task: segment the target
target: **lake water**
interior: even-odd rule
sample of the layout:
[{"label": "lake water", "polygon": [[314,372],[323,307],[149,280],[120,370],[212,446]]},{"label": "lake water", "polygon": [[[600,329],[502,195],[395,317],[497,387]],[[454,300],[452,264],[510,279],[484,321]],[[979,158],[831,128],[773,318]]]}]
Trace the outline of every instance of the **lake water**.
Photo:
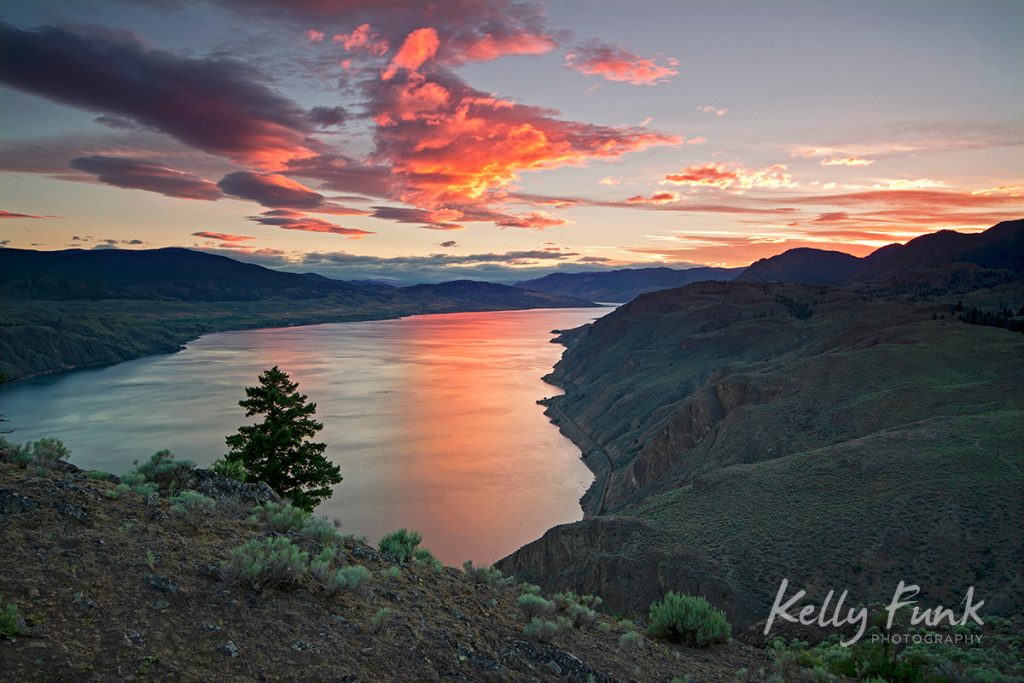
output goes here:
[{"label": "lake water", "polygon": [[551,526],[581,519],[578,500],[593,479],[575,446],[548,422],[536,400],[560,392],[540,379],[558,359],[563,347],[550,343],[551,330],[575,327],[597,318],[611,309],[544,309],[540,310],[414,316],[406,319],[219,333],[200,338],[178,353],[134,360],[107,368],[77,371],[15,384],[0,389],[0,412],[10,420],[11,440],[23,441],[49,435],[61,439],[72,451],[71,461],[81,467],[121,473],[131,469],[131,463],[163,448],[205,466],[227,451],[223,438],[248,421],[237,403],[262,370],[278,364],[318,406],[317,417],[326,426],[317,439],[327,443],[326,456],[340,465],[344,480],[317,513],[342,520],[342,531],[376,539],[400,526],[422,531],[426,544],[446,564],[491,562],[538,537]]}]

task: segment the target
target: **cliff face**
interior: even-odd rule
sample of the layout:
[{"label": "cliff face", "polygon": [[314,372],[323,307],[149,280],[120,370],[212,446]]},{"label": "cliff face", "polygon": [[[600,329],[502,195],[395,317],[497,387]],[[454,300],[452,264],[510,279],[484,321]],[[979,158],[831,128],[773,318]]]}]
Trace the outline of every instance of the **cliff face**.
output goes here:
[{"label": "cliff face", "polygon": [[[548,410],[585,452],[604,451],[613,467],[593,467],[597,480],[584,501],[585,521],[557,528],[499,563],[516,573],[586,591],[624,581],[631,590],[609,591],[612,608],[631,609],[669,588],[717,596],[733,620],[743,625],[765,618],[782,577],[814,591],[850,589],[857,600],[887,600],[900,579],[918,581],[925,596],[951,599],[971,584],[987,592],[992,609],[1013,612],[1024,607],[1024,584],[1015,569],[1024,557],[1024,543],[1014,531],[1024,508],[1023,414],[1024,336],[952,320],[954,303],[878,300],[869,292],[813,286],[705,283],[643,296],[585,328],[562,336],[569,346],[551,378],[567,390]],[[980,305],[1024,301],[1020,285],[972,294]]]}]

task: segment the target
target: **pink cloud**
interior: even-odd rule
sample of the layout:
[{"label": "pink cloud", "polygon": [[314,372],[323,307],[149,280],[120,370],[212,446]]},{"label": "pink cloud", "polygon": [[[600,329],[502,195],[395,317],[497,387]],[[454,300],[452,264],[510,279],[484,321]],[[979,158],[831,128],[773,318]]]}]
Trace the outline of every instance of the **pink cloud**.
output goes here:
[{"label": "pink cloud", "polygon": [[643,204],[665,204],[679,201],[679,195],[674,192],[663,191],[655,193],[649,197],[645,197],[642,195],[638,195],[627,198],[626,203]]},{"label": "pink cloud", "polygon": [[306,35],[309,41],[313,43],[318,43],[323,41],[325,37],[324,32],[313,30],[312,29],[307,31]]},{"label": "pink cloud", "polygon": [[832,156],[834,157],[823,158],[820,163],[824,166],[834,166],[838,165],[851,166],[867,166],[875,163],[875,161],[855,156],[849,156],[845,157],[839,156]]},{"label": "pink cloud", "polygon": [[575,47],[573,51],[566,55],[566,66],[587,75],[596,75],[610,81],[625,82],[634,85],[651,85],[666,82],[669,77],[679,74],[675,67],[679,64],[676,59],[667,59],[665,65],[659,65],[653,60],[641,57],[622,48],[597,41],[590,41]]},{"label": "pink cloud", "polygon": [[758,170],[748,169],[740,165],[729,168],[724,163],[709,163],[701,166],[691,166],[678,173],[665,175],[663,182],[694,187],[711,187],[740,192],[750,189],[779,188],[796,186],[785,165],[777,164]]},{"label": "pink cloud", "polygon": [[723,117],[729,112],[729,108],[710,106],[712,105],[704,105],[698,107],[698,111],[707,114],[712,114],[718,117]]},{"label": "pink cloud", "polygon": [[375,233],[361,229],[342,227],[321,219],[309,216],[300,211],[296,211],[289,209],[275,209],[264,212],[257,216],[250,216],[249,220],[265,225],[279,227],[283,229],[335,234],[347,237],[351,239],[359,239]]},{"label": "pink cloud", "polygon": [[415,30],[408,35],[382,75],[382,79],[386,81],[394,77],[401,68],[409,71],[416,71],[428,60],[433,58],[436,54],[440,44],[437,32],[434,28],[428,27]]}]

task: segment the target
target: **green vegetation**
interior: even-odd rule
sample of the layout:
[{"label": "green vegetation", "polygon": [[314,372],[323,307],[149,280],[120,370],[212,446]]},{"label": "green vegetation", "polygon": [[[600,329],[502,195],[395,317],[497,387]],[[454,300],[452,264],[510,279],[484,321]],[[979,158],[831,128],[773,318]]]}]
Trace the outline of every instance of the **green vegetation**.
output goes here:
[{"label": "green vegetation", "polygon": [[310,519],[310,513],[305,510],[286,503],[269,502],[255,507],[249,519],[252,522],[265,526],[270,530],[277,533],[287,533],[291,531],[300,531]]},{"label": "green vegetation", "polygon": [[378,610],[370,619],[370,628],[374,633],[378,633],[390,622],[393,617],[393,611],[389,607],[385,607]]},{"label": "green vegetation", "polygon": [[472,580],[476,583],[488,585],[508,586],[513,585],[516,581],[515,577],[505,577],[503,573],[498,569],[492,566],[475,566],[471,560],[467,560],[463,565],[464,573]]},{"label": "green vegetation", "polygon": [[418,547],[422,540],[422,534],[402,528],[383,536],[378,546],[385,557],[389,561],[401,563],[411,562],[419,566],[429,567],[440,570],[441,564],[428,549]]},{"label": "green vegetation", "polygon": [[26,635],[28,631],[26,627],[25,619],[21,615],[17,605],[13,603],[4,603],[0,597],[0,636],[7,637]]},{"label": "green vegetation", "polygon": [[12,444],[5,439],[0,438],[3,442],[2,446],[4,450],[9,451],[14,462],[24,468],[29,466],[40,467],[46,469],[51,468],[59,461],[67,461],[70,457],[71,453],[60,440],[53,438],[44,438],[21,445]]},{"label": "green vegetation", "polygon": [[619,638],[618,643],[621,648],[626,649],[639,649],[643,647],[646,642],[640,633],[634,630],[623,633]]},{"label": "green vegetation", "polygon": [[323,517],[309,517],[301,527],[301,534],[320,544],[325,544],[340,541],[340,537],[337,531],[335,524]]},{"label": "green vegetation", "polygon": [[731,635],[731,626],[722,611],[714,607],[704,598],[668,592],[663,600],[651,605],[648,620],[648,631],[654,637],[698,647],[728,640]]},{"label": "green vegetation", "polygon": [[170,514],[184,521],[197,530],[207,525],[216,507],[216,500],[192,490],[185,490],[170,499],[171,503]]},{"label": "green vegetation", "polygon": [[328,591],[331,594],[343,591],[354,591],[363,585],[371,582],[373,577],[369,569],[361,565],[350,565],[338,569],[333,576]]},{"label": "green vegetation", "polygon": [[555,622],[541,619],[538,617],[533,617],[523,629],[523,635],[528,639],[540,642],[549,642],[558,633],[561,628],[559,624]]},{"label": "green vegetation", "polygon": [[238,461],[229,461],[223,458],[219,458],[211,464],[211,470],[218,475],[241,482],[245,482],[249,481],[249,474],[242,462]]},{"label": "green vegetation", "polygon": [[555,606],[549,601],[541,596],[527,593],[519,597],[517,601],[518,606],[528,618],[532,618],[550,614],[555,611]]},{"label": "green vegetation", "polygon": [[302,577],[308,569],[309,555],[294,544],[290,539],[282,537],[254,539],[232,550],[230,559],[222,563],[220,568],[223,579],[230,583],[246,586],[257,592],[263,589],[294,583]]},{"label": "green vegetation", "polygon": [[238,433],[227,437],[225,442],[232,450],[223,457],[227,463],[241,463],[250,479],[265,482],[281,496],[289,499],[296,507],[309,511],[318,503],[331,495],[331,486],[342,481],[339,467],[329,462],[323,455],[326,444],[309,440],[324,427],[311,417],[316,413],[316,403],[306,403],[307,397],[297,391],[298,384],[291,381],[287,374],[275,366],[258,375],[259,386],[245,388],[246,398],[239,402],[247,417],[263,415],[263,422],[239,427]]}]

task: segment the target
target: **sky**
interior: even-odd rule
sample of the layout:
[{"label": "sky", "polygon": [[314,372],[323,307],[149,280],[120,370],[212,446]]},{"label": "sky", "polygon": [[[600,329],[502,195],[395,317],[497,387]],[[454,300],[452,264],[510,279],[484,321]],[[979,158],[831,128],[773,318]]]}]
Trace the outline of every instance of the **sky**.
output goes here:
[{"label": "sky", "polygon": [[58,2],[0,3],[0,244],[9,248],[64,249],[189,247],[285,270],[409,282],[462,278],[514,281],[553,272],[644,266],[739,266],[800,246],[858,254],[941,229],[976,231],[1024,215],[1024,3],[1014,0],[795,1],[563,0],[543,2],[492,0],[162,0]]}]

